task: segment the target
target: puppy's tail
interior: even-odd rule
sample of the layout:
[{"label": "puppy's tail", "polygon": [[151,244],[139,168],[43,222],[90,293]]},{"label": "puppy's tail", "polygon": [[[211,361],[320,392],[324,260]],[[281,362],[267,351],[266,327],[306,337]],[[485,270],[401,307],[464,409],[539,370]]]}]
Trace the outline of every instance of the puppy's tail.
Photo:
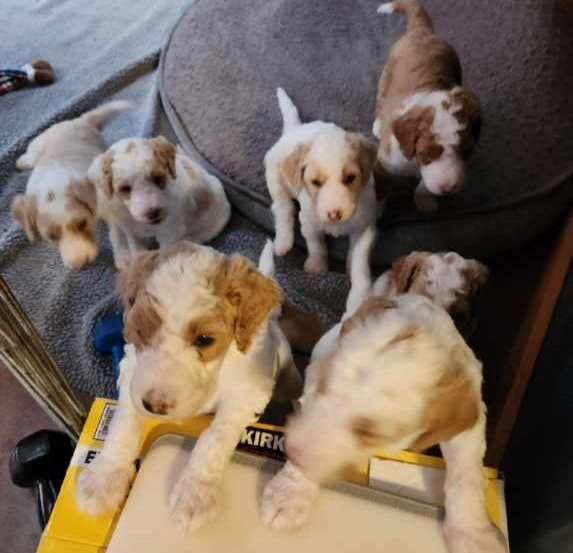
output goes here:
[{"label": "puppy's tail", "polygon": [[86,112],[78,118],[99,129],[102,127],[104,123],[114,115],[131,107],[130,102],[123,100],[117,100],[104,104]]},{"label": "puppy's tail", "polygon": [[370,257],[371,250],[376,237],[376,229],[375,225],[370,225],[365,229],[355,245],[352,254],[350,262],[350,271],[351,287],[346,304],[346,310],[343,319],[351,316],[366,299],[370,296],[372,284],[371,280]]},{"label": "puppy's tail", "polygon": [[269,277],[273,277],[275,271],[274,256],[274,252],[273,241],[269,239],[266,243],[262,251],[259,259],[258,268],[261,273],[265,276]]},{"label": "puppy's tail", "polygon": [[382,4],[378,7],[377,12],[381,14],[391,14],[397,11],[405,12],[407,17],[407,30],[409,31],[418,28],[422,28],[433,29],[433,25],[429,16],[425,9],[419,4],[417,0],[394,0],[393,2],[389,2]]},{"label": "puppy's tail", "polygon": [[283,134],[300,125],[301,121],[299,115],[298,110],[290,98],[283,89],[279,87],[277,90],[277,95],[279,106],[283,119]]}]

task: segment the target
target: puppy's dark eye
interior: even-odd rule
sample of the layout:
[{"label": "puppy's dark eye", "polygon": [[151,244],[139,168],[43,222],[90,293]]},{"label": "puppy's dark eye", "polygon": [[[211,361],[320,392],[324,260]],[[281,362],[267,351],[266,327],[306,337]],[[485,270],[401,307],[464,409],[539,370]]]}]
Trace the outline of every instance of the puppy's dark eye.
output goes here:
[{"label": "puppy's dark eye", "polygon": [[157,186],[161,188],[162,187],[165,185],[165,177],[162,175],[154,175],[153,177],[152,175],[151,181]]},{"label": "puppy's dark eye", "polygon": [[349,174],[344,177],[343,182],[345,185],[349,185],[353,183],[355,181],[356,177],[356,175],[354,174]]},{"label": "puppy's dark eye", "polygon": [[49,241],[56,242],[60,239],[60,232],[55,230],[51,230],[53,231],[49,231],[47,235]]},{"label": "puppy's dark eye", "polygon": [[128,195],[129,195],[132,189],[133,188],[129,185],[121,185],[118,190],[121,194]]},{"label": "puppy's dark eye", "polygon": [[197,335],[194,340],[193,345],[199,348],[203,348],[209,346],[213,344],[215,340],[213,337],[206,335]]},{"label": "puppy's dark eye", "polygon": [[319,187],[323,184],[322,183],[320,180],[316,179],[312,179],[311,182],[314,186]]},{"label": "puppy's dark eye", "polygon": [[85,219],[81,219],[83,220],[78,221],[77,225],[77,229],[80,231],[84,231],[87,227],[87,220]]}]

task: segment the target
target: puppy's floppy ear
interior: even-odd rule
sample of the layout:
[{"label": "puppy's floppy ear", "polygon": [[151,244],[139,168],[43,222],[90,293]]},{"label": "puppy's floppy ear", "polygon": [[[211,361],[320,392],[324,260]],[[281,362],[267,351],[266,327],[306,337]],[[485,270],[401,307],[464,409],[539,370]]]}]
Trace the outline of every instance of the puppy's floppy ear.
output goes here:
[{"label": "puppy's floppy ear", "polygon": [[462,271],[463,274],[469,283],[473,294],[480,288],[485,285],[489,277],[489,269],[483,264],[476,260],[469,260]]},{"label": "puppy's floppy ear", "polygon": [[395,285],[397,293],[400,294],[407,293],[417,277],[417,273],[422,269],[426,256],[423,252],[412,252],[411,254],[398,258],[392,265],[392,269],[391,278]]},{"label": "puppy's floppy ear", "polygon": [[415,106],[392,122],[392,131],[396,138],[405,157],[409,159],[413,158],[416,152],[416,144],[422,132],[430,127],[432,123],[434,115],[434,108],[430,106],[425,107]]},{"label": "puppy's floppy ear", "polygon": [[415,153],[415,146],[419,137],[418,120],[409,111],[395,120],[392,124],[392,131],[396,138],[404,155],[408,159],[414,158]]},{"label": "puppy's floppy ear", "polygon": [[307,154],[310,148],[309,144],[299,144],[292,153],[281,162],[279,169],[283,185],[285,185],[294,197],[298,196],[304,184],[304,173]]},{"label": "puppy's floppy ear", "polygon": [[17,195],[12,202],[11,211],[13,216],[25,232],[29,241],[34,241],[37,236],[38,232],[36,220],[37,220],[37,202],[35,196],[23,195]]},{"label": "puppy's floppy ear", "polygon": [[475,93],[464,87],[458,86],[452,89],[451,94],[454,104],[458,104],[459,108],[454,114],[459,121],[468,125],[472,133],[474,139],[477,143],[481,129],[481,111],[479,99]]},{"label": "puppy's floppy ear", "polygon": [[234,336],[239,351],[246,352],[251,344],[254,335],[261,325],[269,316],[272,310],[280,304],[282,299],[281,293],[277,284],[273,279],[263,276],[251,262],[243,256],[236,254],[224,261],[216,282],[217,293],[228,300],[235,310]]},{"label": "puppy's floppy ear", "polygon": [[118,291],[126,310],[132,307],[135,302],[138,295],[144,287],[147,280],[150,275],[157,266],[159,262],[159,251],[148,251],[140,253],[130,261],[126,267],[120,271],[118,278]]},{"label": "puppy's floppy ear", "polygon": [[90,182],[103,190],[107,197],[111,198],[113,194],[113,172],[112,168],[113,158],[113,152],[111,149],[96,157],[91,164],[88,170],[87,177]]},{"label": "puppy's floppy ear", "polygon": [[361,171],[362,184],[366,185],[374,166],[376,160],[378,144],[373,140],[360,133],[350,132],[352,133],[347,133],[347,140],[350,142],[351,148],[355,150],[357,158]]},{"label": "puppy's floppy ear", "polygon": [[93,183],[87,179],[80,180],[72,180],[68,187],[68,194],[78,202],[80,203],[89,211],[94,215],[96,214],[97,202],[97,195],[95,187]]},{"label": "puppy's floppy ear", "polygon": [[156,161],[159,165],[167,170],[172,179],[176,179],[176,146],[171,143],[163,136],[159,136],[155,138],[149,139],[149,143],[153,149]]}]

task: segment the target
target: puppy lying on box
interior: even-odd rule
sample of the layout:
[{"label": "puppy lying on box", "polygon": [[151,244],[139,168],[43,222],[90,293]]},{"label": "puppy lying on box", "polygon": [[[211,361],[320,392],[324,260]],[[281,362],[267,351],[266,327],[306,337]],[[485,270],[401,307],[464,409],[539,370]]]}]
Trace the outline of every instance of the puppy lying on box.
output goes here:
[{"label": "puppy lying on box", "polygon": [[317,494],[319,483],[333,478],[349,464],[361,462],[377,449],[396,451],[403,449],[422,450],[439,443],[447,465],[445,487],[446,499],[445,538],[452,553],[502,553],[506,550],[502,536],[489,520],[486,510],[482,465],[485,448],[485,408],[481,396],[482,366],[460,335],[447,311],[463,309],[472,295],[485,280],[488,272],[479,262],[465,259],[455,253],[435,254],[414,253],[400,260],[371,287],[367,257],[373,233],[366,232],[356,246],[352,262],[352,288],[342,322],[324,335],[315,348],[306,376],[300,414],[293,416],[287,426],[286,449],[289,460],[264,489],[261,506],[262,517],[267,524],[276,529],[295,528],[304,523]]},{"label": "puppy lying on box", "polygon": [[127,343],[125,357],[120,365],[119,404],[102,452],[79,476],[77,483],[77,501],[82,510],[94,516],[118,508],[126,496],[135,472],[134,460],[138,457],[141,428],[144,417],[153,416],[178,421],[203,413],[215,413],[212,423],[198,440],[187,466],[174,487],[169,502],[173,516],[183,529],[196,529],[212,519],[219,509],[222,477],[243,430],[264,411],[279,378],[284,392],[292,399],[300,392],[300,377],[294,365],[289,344],[279,325],[281,293],[277,284],[268,274],[272,271],[272,243],[267,245],[261,257],[261,271],[241,255],[226,256],[210,248],[187,242],[181,242],[164,250],[139,254],[120,275],[120,288],[124,303],[124,332]]}]

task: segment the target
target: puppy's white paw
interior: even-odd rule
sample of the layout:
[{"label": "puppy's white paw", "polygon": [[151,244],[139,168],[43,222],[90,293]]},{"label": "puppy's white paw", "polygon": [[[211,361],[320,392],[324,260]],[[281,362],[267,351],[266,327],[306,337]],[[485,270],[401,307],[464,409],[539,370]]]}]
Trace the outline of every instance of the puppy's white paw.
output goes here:
[{"label": "puppy's white paw", "polygon": [[193,531],[197,530],[215,518],[220,508],[220,486],[216,484],[190,480],[178,482],[170,497],[170,509],[172,517],[182,532]]},{"label": "puppy's white paw", "polygon": [[377,10],[377,13],[382,14],[392,14],[395,10],[393,3],[394,2],[388,2],[380,5]]},{"label": "puppy's white paw", "polygon": [[452,553],[507,553],[508,551],[506,540],[502,533],[493,524],[483,529],[466,529],[457,527],[450,527],[446,524],[443,529],[449,552]]},{"label": "puppy's white paw", "polygon": [[16,160],[16,168],[19,170],[24,170],[31,169],[34,167],[33,166],[28,159],[25,153]]},{"label": "puppy's white paw", "polygon": [[306,260],[304,264],[304,268],[305,272],[312,273],[321,273],[327,271],[328,267],[328,263],[326,259],[321,257],[311,257],[309,256]]},{"label": "puppy's white paw", "polygon": [[300,527],[306,522],[317,492],[315,485],[307,482],[294,480],[281,471],[275,475],[271,481],[266,485],[262,495],[260,509],[263,522],[275,530],[292,530]]},{"label": "puppy's white paw", "polygon": [[284,255],[292,249],[294,240],[294,236],[288,236],[276,235],[274,242],[274,251],[275,255],[280,256]]},{"label": "puppy's white paw", "polygon": [[107,512],[116,511],[127,496],[129,488],[135,474],[135,465],[120,466],[104,461],[100,456],[79,473],[76,484],[76,499],[80,510],[91,516],[96,517]]},{"label": "puppy's white paw", "polygon": [[373,123],[372,129],[372,133],[376,138],[380,139],[381,137],[381,126],[382,124],[380,119],[376,118]]}]

